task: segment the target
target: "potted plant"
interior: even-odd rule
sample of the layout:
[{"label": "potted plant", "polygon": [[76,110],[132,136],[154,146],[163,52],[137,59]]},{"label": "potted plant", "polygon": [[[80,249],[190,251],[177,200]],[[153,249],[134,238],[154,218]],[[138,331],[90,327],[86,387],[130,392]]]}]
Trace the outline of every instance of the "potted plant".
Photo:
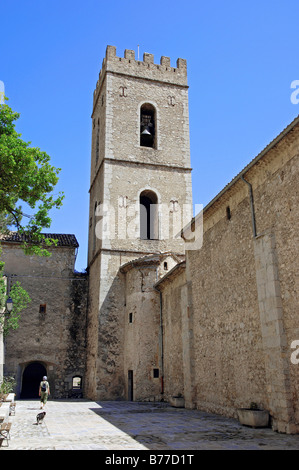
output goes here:
[{"label": "potted plant", "polygon": [[259,427],[268,427],[269,423],[269,412],[266,410],[260,409],[256,403],[252,402],[251,403],[249,408],[241,408],[237,410],[239,421],[242,425],[250,426],[254,428]]}]

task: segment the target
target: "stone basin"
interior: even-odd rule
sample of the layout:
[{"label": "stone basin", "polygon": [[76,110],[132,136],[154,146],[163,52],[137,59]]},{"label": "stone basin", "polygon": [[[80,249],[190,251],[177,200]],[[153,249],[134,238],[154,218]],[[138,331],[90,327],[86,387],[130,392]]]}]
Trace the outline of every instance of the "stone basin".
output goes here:
[{"label": "stone basin", "polygon": [[254,409],[250,409],[242,408],[244,409],[239,409],[237,410],[239,421],[242,425],[250,426],[255,428],[258,427],[268,427],[269,423],[269,412],[265,410]]}]

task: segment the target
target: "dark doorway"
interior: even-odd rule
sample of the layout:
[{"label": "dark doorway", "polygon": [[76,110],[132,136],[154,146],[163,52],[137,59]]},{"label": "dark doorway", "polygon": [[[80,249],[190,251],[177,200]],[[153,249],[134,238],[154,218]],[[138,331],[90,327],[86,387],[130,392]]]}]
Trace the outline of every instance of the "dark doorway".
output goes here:
[{"label": "dark doorway", "polygon": [[128,370],[128,399],[129,401],[133,401],[133,370]]},{"label": "dark doorway", "polygon": [[29,364],[25,369],[23,373],[22,388],[21,395],[20,393],[20,398],[37,398],[40,396],[38,395],[39,389],[39,385],[42,379],[47,373],[46,369],[41,363],[35,362]]}]

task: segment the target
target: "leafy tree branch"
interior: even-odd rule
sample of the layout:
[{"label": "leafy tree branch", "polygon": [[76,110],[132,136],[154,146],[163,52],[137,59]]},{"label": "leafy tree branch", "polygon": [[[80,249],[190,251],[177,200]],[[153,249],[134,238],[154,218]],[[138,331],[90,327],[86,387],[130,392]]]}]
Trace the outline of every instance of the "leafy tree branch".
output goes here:
[{"label": "leafy tree branch", "polygon": [[[50,210],[54,208],[60,208],[64,197],[63,192],[54,197],[53,191],[58,181],[58,176],[60,169],[56,168],[50,164],[50,158],[46,153],[35,147],[30,147],[30,142],[24,142],[15,129],[15,123],[20,115],[12,110],[7,104],[1,104],[0,109],[0,229],[2,233],[9,226],[13,225],[24,239],[24,248],[26,253],[50,256],[47,248],[55,241],[44,237],[42,233],[42,228],[49,228],[51,224],[51,219],[49,215]],[[22,206],[22,202],[27,204],[33,212],[24,223],[24,212]]]}]

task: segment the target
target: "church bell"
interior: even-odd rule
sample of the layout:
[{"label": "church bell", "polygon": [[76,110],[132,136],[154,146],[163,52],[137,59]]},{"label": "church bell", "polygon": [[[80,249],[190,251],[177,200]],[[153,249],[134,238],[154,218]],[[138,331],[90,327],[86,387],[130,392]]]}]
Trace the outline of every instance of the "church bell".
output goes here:
[{"label": "church bell", "polygon": [[144,126],[140,136],[141,140],[141,145],[151,147],[153,144],[153,136],[150,131],[149,128],[149,126]]},{"label": "church bell", "polygon": [[142,132],[141,134],[144,135],[150,135],[151,137],[151,134],[149,130],[149,128],[147,125]]}]

